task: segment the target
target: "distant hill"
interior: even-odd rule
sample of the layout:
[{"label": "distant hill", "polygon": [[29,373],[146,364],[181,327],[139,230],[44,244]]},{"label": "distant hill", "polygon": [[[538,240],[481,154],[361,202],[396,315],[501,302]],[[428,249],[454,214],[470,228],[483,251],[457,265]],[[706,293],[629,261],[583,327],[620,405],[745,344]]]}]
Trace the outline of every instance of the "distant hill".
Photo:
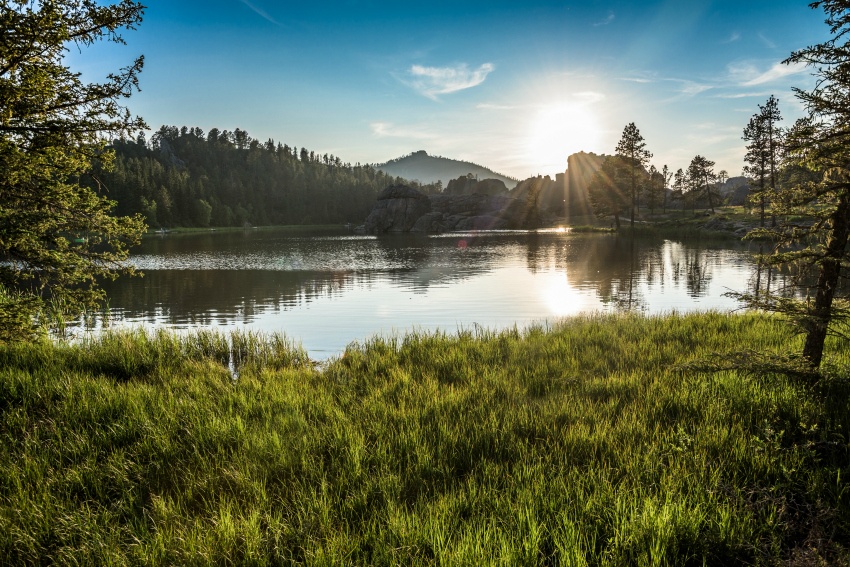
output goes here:
[{"label": "distant hill", "polygon": [[506,187],[510,189],[517,185],[518,180],[507,176],[501,175],[485,167],[468,162],[450,159],[442,157],[429,156],[423,149],[409,155],[389,161],[383,164],[374,165],[375,169],[382,171],[388,175],[401,177],[410,180],[417,180],[421,183],[434,183],[440,180],[444,187],[453,179],[471,174],[480,180],[487,179],[498,179],[505,183]]}]

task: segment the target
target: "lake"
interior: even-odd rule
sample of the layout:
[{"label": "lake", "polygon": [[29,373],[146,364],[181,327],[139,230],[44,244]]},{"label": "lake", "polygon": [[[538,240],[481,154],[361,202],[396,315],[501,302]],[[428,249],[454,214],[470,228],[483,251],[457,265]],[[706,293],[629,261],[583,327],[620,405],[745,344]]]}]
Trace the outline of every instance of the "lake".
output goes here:
[{"label": "lake", "polygon": [[679,240],[660,238],[631,238],[605,233],[572,233],[567,231],[454,233],[438,235],[355,236],[342,231],[315,233],[278,229],[160,235],[147,238],[131,257],[131,263],[145,273],[143,278],[123,278],[104,284],[109,298],[109,325],[118,326],[166,327],[180,331],[199,327],[238,328],[283,333],[304,346],[313,358],[324,359],[341,353],[349,342],[414,330],[455,332],[459,329],[523,327],[581,313],[600,311],[635,310],[651,314],[700,310],[733,310],[740,306],[724,292],[745,290],[753,274],[749,248],[735,240]]}]

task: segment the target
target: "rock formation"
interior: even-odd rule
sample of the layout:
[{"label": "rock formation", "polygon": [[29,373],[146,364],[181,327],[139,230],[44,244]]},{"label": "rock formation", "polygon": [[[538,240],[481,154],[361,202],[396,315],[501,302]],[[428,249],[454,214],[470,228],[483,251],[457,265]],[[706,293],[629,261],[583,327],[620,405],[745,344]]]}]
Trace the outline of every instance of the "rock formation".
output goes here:
[{"label": "rock formation", "polygon": [[390,232],[410,232],[421,217],[431,212],[431,203],[427,195],[419,191],[404,185],[394,185],[387,188],[379,194],[377,202],[364,223],[363,229],[366,233],[375,234]]},{"label": "rock formation", "polygon": [[479,181],[469,173],[468,175],[459,177],[450,181],[443,192],[444,195],[472,195],[474,194],[492,196],[506,194],[508,190],[505,184],[501,180],[495,179],[486,179]]},{"label": "rock formation", "polygon": [[423,193],[406,186],[391,186],[381,193],[376,204],[363,225],[357,228],[359,233],[378,234],[393,232],[413,232],[436,233],[451,231],[520,229],[538,227],[541,219],[551,222],[552,216],[540,211],[533,211],[533,202],[528,199],[516,199],[503,194],[491,196],[482,194],[452,195],[443,194],[429,197]]},{"label": "rock formation", "polygon": [[551,224],[558,218],[580,218],[592,214],[587,195],[587,187],[593,175],[606,157],[582,152],[568,157],[568,170],[563,174],[558,174],[554,180],[548,176],[533,177],[521,182],[509,192],[503,181],[495,179],[486,179],[479,181],[471,174],[461,176],[449,182],[442,194],[430,196],[407,186],[399,185],[389,187],[379,195],[378,201],[363,225],[356,230],[361,233],[378,234],[389,232],[413,232],[436,233],[447,231],[521,229],[532,229]]}]

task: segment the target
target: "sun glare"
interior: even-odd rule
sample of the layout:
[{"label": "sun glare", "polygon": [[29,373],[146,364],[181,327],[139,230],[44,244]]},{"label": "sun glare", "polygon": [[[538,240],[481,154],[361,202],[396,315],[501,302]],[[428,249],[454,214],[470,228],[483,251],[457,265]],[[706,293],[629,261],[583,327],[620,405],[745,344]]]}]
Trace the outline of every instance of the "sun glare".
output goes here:
[{"label": "sun glare", "polygon": [[592,108],[588,104],[563,102],[544,105],[531,120],[526,145],[526,154],[529,165],[538,169],[535,173],[552,175],[564,171],[567,166],[567,156],[582,151],[595,151],[600,138],[600,126]]},{"label": "sun glare", "polygon": [[553,273],[546,281],[541,290],[541,294],[543,301],[550,311],[552,315],[561,317],[578,314],[588,308],[586,298],[582,296],[579,290],[573,287],[564,273]]}]

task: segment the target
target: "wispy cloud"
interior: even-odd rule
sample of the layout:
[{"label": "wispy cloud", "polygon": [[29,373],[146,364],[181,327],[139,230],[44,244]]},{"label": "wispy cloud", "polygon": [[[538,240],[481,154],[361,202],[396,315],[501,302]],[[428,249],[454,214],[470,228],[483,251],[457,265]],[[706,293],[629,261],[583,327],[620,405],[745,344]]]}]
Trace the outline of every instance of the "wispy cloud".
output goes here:
[{"label": "wispy cloud", "polygon": [[602,20],[593,24],[594,27],[606,26],[612,23],[616,18],[615,12],[609,10],[607,16]]},{"label": "wispy cloud", "polygon": [[735,31],[726,39],[721,42],[721,43],[728,44],[734,43],[740,40],[741,39],[741,35],[739,32]]},{"label": "wispy cloud", "polygon": [[411,78],[408,84],[423,95],[436,101],[439,95],[447,94],[471,88],[480,85],[496,67],[490,63],[485,63],[476,69],[470,70],[466,64],[462,64],[452,67],[427,67],[419,65],[413,65],[408,72]]},{"label": "wispy cloud", "polygon": [[691,97],[698,95],[714,88],[713,85],[682,79],[673,79],[680,84],[679,93],[684,96]]},{"label": "wispy cloud", "polygon": [[476,108],[480,110],[495,111],[514,110],[521,107],[514,105],[506,105],[491,103],[481,103],[476,105]]},{"label": "wispy cloud", "polygon": [[255,13],[264,19],[276,25],[280,26],[281,24],[277,21],[265,11],[248,0],[238,0],[243,4]]},{"label": "wispy cloud", "polygon": [[741,83],[741,86],[747,87],[760,85],[776,81],[785,77],[802,73],[806,71],[806,65],[801,63],[786,64],[780,63],[776,63],[768,70],[752,78]]},{"label": "wispy cloud", "polygon": [[374,122],[370,124],[370,129],[375,136],[383,138],[387,137],[402,138],[421,140],[429,140],[439,138],[436,134],[425,129],[421,129],[416,127],[401,127],[389,122]]},{"label": "wispy cloud", "polygon": [[724,94],[720,94],[716,95],[716,98],[725,99],[737,99],[759,97],[767,97],[774,93],[763,91],[761,92],[732,93]]},{"label": "wispy cloud", "polygon": [[632,82],[642,84],[649,84],[655,81],[652,79],[640,77],[621,77],[620,80],[628,82]]},{"label": "wispy cloud", "polygon": [[776,43],[762,33],[757,34],[759,38],[763,43],[764,45],[770,49],[776,49],[777,47]]}]

